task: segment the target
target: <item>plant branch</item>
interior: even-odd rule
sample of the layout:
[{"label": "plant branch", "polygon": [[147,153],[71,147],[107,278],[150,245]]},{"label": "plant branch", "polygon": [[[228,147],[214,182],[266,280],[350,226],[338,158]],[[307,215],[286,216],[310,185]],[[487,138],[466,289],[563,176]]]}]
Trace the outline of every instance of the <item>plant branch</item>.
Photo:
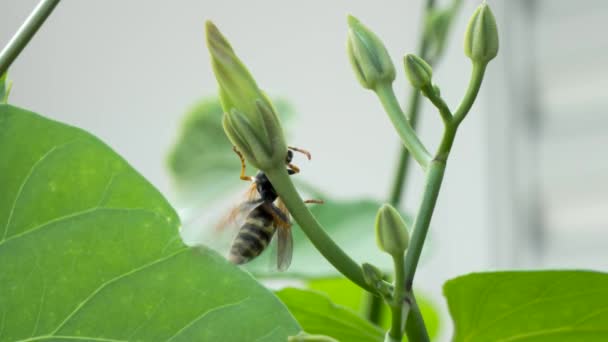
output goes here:
[{"label": "plant branch", "polygon": [[452,114],[448,106],[438,93],[431,85],[422,89],[424,94],[432,103],[438,110],[443,121],[446,125],[450,124],[452,120]]},{"label": "plant branch", "polygon": [[0,54],[0,75],[5,73],[13,62],[18,56],[45,21],[59,2],[61,0],[42,0],[32,12],[17,32],[12,38]]},{"label": "plant branch", "polygon": [[[407,177],[410,161],[408,149],[400,143],[401,148],[397,170],[396,170],[390,197],[389,203],[395,207],[398,207],[401,201],[402,197],[405,180]],[[407,116],[411,126],[415,130],[417,126],[420,101],[420,92],[418,89],[412,88],[410,92],[408,114]]]},{"label": "plant branch", "polygon": [[285,168],[282,167],[277,169],[264,170],[269,179],[275,188],[291,214],[318,251],[341,273],[353,282],[362,288],[373,293],[378,292],[365,282],[360,266],[345,253],[331,238],[325,231],[318,221],[314,217],[300,196],[292,182]]},{"label": "plant branch", "polygon": [[454,113],[454,117],[456,124],[460,124],[466,116],[471,108],[477,96],[481,86],[487,64],[477,63],[473,63],[472,71],[471,76],[467,90],[458,108]]},{"label": "plant branch", "polygon": [[446,164],[444,160],[433,160],[430,165],[426,177],[426,182],[422,200],[414,224],[412,237],[406,254],[405,265],[406,286],[407,291],[411,291],[413,279],[426,237],[433,212],[442,182]]},{"label": "plant branch", "polygon": [[404,145],[409,151],[415,160],[420,164],[423,169],[426,169],[431,159],[431,155],[430,154],[419,139],[400,107],[395,95],[391,84],[382,83],[375,90],[375,91],[379,98],[393,125],[400,137]]},{"label": "plant branch", "polygon": [[413,292],[409,292],[407,297],[410,308],[410,312],[407,317],[406,324],[406,333],[409,341],[424,342],[429,342],[430,338],[426,329],[425,323]]},{"label": "plant branch", "polygon": [[401,341],[403,335],[403,331],[409,310],[409,306],[406,302],[405,269],[403,256],[393,258],[395,273],[395,283],[393,297],[393,301],[391,304],[392,321],[389,333],[390,337],[395,340]]}]

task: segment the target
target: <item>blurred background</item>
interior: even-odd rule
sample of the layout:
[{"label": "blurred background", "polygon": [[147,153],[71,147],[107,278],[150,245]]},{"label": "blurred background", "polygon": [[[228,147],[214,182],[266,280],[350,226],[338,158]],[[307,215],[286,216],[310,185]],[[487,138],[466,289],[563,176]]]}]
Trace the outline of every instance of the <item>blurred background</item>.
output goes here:
[{"label": "blurred background", "polygon": [[[10,102],[94,133],[117,151],[173,202],[178,198],[166,165],[168,152],[176,142],[184,113],[201,98],[217,94],[204,39],[203,21],[211,19],[220,27],[266,92],[286,99],[295,110],[290,144],[311,150],[313,162],[301,162],[303,180],[339,198],[370,198],[387,201],[399,148],[398,140],[376,97],[357,83],[345,52],[347,13],[355,15],[383,39],[397,66],[396,91],[404,100],[409,89],[400,62],[404,54],[416,51],[423,0],[372,2],[322,2],[158,1],[63,1],[8,73],[14,83]],[[602,153],[607,139],[608,69],[605,64],[608,42],[604,37],[608,5],[599,0],[580,2],[561,0],[488,0],[498,21],[501,44],[499,55],[489,66],[479,99],[458,133],[430,231],[432,249],[419,269],[416,281],[442,312],[442,340],[449,338],[451,329],[441,287],[447,279],[470,272],[511,268],[578,268],[607,270],[608,162]],[[445,55],[435,68],[434,78],[448,104],[456,107],[468,82],[470,63],[462,51],[462,38],[467,20],[480,1],[465,1],[453,25]],[[34,0],[3,0],[0,16],[0,45],[5,45],[38,1]],[[423,141],[434,150],[443,127],[433,108],[423,101],[419,131]],[[408,178],[404,209],[416,209],[422,186],[422,173],[414,167]]]}]

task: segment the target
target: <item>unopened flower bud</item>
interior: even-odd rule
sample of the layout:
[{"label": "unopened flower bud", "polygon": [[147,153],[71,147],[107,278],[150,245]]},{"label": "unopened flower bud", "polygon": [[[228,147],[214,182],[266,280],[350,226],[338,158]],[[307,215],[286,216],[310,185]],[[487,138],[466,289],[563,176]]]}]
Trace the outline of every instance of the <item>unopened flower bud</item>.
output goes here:
[{"label": "unopened flower bud", "polygon": [[429,12],[426,19],[426,38],[428,39],[433,58],[434,60],[442,54],[445,46],[446,39],[454,13],[454,8],[448,8],[446,9],[434,9]]},{"label": "unopened flower bud", "polygon": [[258,169],[265,170],[284,164],[287,149],[282,128],[275,109],[270,101],[258,86],[248,70],[234,52],[230,44],[213,23],[209,21],[206,24],[206,31],[207,43],[211,56],[212,67],[219,86],[220,99],[224,111],[223,126],[226,133],[230,140],[243,154],[246,160]]},{"label": "unopened flower bud", "polygon": [[496,22],[493,14],[485,0],[475,11],[468,24],[465,36],[464,47],[465,55],[475,62],[486,64],[497,55],[499,47],[499,40]]},{"label": "unopened flower bud", "polygon": [[409,234],[405,222],[397,210],[388,204],[384,204],[378,212],[376,219],[376,235],[377,243],[380,249],[395,257],[402,257],[409,244]]},{"label": "unopened flower bud", "polygon": [[427,86],[431,84],[432,74],[432,69],[430,65],[425,61],[421,58],[413,54],[409,54],[404,57],[404,64],[407,77],[409,81],[414,88],[420,89]]},{"label": "unopened flower bud", "polygon": [[395,69],[390,57],[383,43],[374,33],[352,16],[348,16],[348,22],[349,28],[347,44],[347,50],[349,58],[358,79],[364,88],[371,89],[375,89],[378,84],[383,83],[390,83],[394,81],[395,77]]}]

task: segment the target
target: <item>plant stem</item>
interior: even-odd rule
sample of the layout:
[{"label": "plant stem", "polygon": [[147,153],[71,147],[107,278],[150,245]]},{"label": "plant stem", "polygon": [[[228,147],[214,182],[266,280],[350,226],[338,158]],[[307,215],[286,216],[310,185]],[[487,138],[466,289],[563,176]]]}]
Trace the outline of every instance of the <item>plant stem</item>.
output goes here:
[{"label": "plant stem", "polygon": [[375,90],[383,106],[401,139],[403,144],[409,151],[415,160],[425,169],[426,169],[431,159],[431,156],[417,136],[415,132],[400,107],[395,95],[391,84],[382,83]]},{"label": "plant stem", "polygon": [[413,292],[409,292],[408,296],[410,308],[410,312],[407,317],[406,326],[406,330],[407,336],[409,341],[424,342],[429,342],[430,340],[421,312]]},{"label": "plant stem", "polygon": [[353,282],[362,288],[374,293],[378,292],[367,284],[364,278],[360,266],[345,253],[329,236],[320,224],[314,217],[305,204],[297,191],[284,167],[279,167],[281,168],[265,170],[266,174],[291,214],[318,251],[341,273]]},{"label": "plant stem", "polygon": [[17,32],[12,38],[0,54],[0,75],[4,74],[45,21],[59,2],[61,0],[41,0],[41,1],[26,20]]},{"label": "plant stem", "polygon": [[[391,194],[389,202],[392,205],[397,208],[401,202],[405,180],[407,177],[410,161],[408,150],[401,143],[401,148],[398,165],[394,178]],[[420,92],[418,89],[412,88],[410,93],[409,100],[408,119],[415,132],[417,126],[420,100]]]},{"label": "plant stem", "polygon": [[405,267],[406,277],[406,284],[407,291],[411,291],[412,287],[412,283],[417,266],[427,233],[442,181],[446,165],[445,160],[433,160],[427,172],[425,189],[418,213],[415,219],[412,237],[406,255]]},{"label": "plant stem", "polygon": [[382,320],[382,316],[383,300],[379,295],[364,291],[363,296],[362,313],[365,319],[377,325],[379,325]]},{"label": "plant stem", "polygon": [[464,119],[471,108],[477,96],[481,86],[487,64],[473,63],[472,71],[471,76],[467,90],[458,108],[454,114],[454,119],[458,125]]},{"label": "plant stem", "polygon": [[404,329],[409,307],[403,307],[408,305],[406,302],[405,274],[404,261],[403,255],[399,257],[393,257],[395,273],[395,283],[393,301],[391,305],[392,321],[389,335],[394,339],[400,341],[402,338]]}]

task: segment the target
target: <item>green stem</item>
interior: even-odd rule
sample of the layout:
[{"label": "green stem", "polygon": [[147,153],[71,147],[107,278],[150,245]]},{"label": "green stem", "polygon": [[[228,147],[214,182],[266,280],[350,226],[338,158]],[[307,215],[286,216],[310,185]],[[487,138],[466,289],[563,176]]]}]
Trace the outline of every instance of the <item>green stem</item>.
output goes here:
[{"label": "green stem", "polygon": [[60,0],[42,0],[30,15],[0,54],[0,75],[4,74],[25,47],[54,9]]},{"label": "green stem", "polygon": [[333,241],[314,217],[305,204],[297,191],[284,167],[280,167],[276,169],[265,170],[266,174],[291,214],[312,243],[321,254],[340,272],[354,283],[370,292],[376,293],[376,291],[366,283],[360,266],[353,260]]},{"label": "green stem", "polygon": [[407,317],[406,326],[406,330],[407,336],[409,341],[424,342],[429,342],[430,338],[426,329],[425,323],[413,292],[410,292],[407,297],[409,300],[408,302],[410,306],[410,312]]},{"label": "green stem", "polygon": [[408,306],[405,300],[406,298],[405,273],[404,260],[403,255],[399,257],[393,257],[395,273],[395,284],[393,297],[393,301],[391,304],[392,323],[389,332],[390,337],[395,340],[401,341],[403,334],[404,325],[408,312],[409,307],[403,307]]},{"label": "green stem", "polygon": [[382,83],[375,90],[375,91],[379,98],[393,125],[400,137],[404,145],[409,151],[415,160],[425,169],[428,165],[431,159],[431,155],[426,149],[423,144],[419,139],[400,107],[395,95],[391,84]]},{"label": "green stem", "polygon": [[406,275],[406,289],[411,292],[413,280],[417,266],[426,237],[433,212],[442,182],[446,165],[445,160],[433,160],[430,165],[426,177],[426,183],[422,201],[419,208],[418,213],[414,222],[412,237],[406,255],[405,267]]},{"label": "green stem", "polygon": [[454,113],[454,117],[456,124],[460,124],[466,116],[471,108],[477,96],[481,86],[487,64],[476,63],[474,62],[473,64],[470,81],[468,86],[467,91],[462,100],[458,108]]},{"label": "green stem", "polygon": [[[390,204],[397,208],[399,205],[402,199],[404,185],[408,172],[410,163],[409,152],[401,143],[401,150],[397,169],[395,173],[390,199]],[[410,93],[409,100],[408,118],[411,126],[415,130],[417,126],[420,100],[420,92],[416,89],[412,88]]]},{"label": "green stem", "polygon": [[381,296],[365,291],[364,290],[363,297],[362,312],[364,317],[369,321],[377,325],[379,325],[382,320],[382,316],[383,300]]}]

